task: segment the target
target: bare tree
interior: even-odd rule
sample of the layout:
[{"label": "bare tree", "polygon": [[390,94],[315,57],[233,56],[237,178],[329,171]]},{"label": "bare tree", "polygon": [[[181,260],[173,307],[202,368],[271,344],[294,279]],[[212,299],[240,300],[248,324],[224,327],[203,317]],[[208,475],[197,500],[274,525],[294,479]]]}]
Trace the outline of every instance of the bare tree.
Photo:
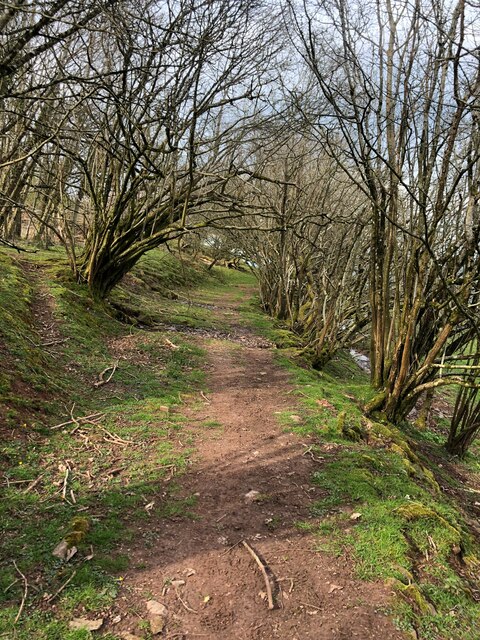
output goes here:
[{"label": "bare tree", "polygon": [[301,10],[293,1],[289,2],[296,46],[316,82],[322,111],[315,110],[315,96],[309,95],[302,112],[320,131],[332,157],[361,189],[370,202],[371,238],[369,251],[372,381],[382,392],[369,409],[379,409],[394,421],[406,416],[422,392],[448,383],[468,384],[463,377],[436,367],[440,359],[444,363],[468,342],[472,327],[477,331],[476,318],[471,306],[478,277],[478,171],[479,159],[477,110],[480,87],[480,66],[467,2],[446,3],[379,0],[358,5],[336,0],[303,3]]}]

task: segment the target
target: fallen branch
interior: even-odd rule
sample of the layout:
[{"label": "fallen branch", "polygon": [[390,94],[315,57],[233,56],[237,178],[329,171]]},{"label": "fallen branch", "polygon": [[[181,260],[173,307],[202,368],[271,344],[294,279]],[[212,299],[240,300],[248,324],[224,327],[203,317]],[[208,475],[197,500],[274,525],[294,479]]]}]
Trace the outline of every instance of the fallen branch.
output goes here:
[{"label": "fallen branch", "polygon": [[38,250],[28,249],[26,249],[14,243],[9,241],[2,237],[0,237],[0,244],[1,244],[9,248],[11,248],[15,250],[19,253],[23,252],[24,253],[37,253]]},{"label": "fallen branch", "polygon": [[62,339],[58,339],[49,341],[47,342],[41,343],[37,346],[43,347],[47,347],[65,343],[66,342],[70,339],[69,338],[66,338]]},{"label": "fallen branch", "polygon": [[264,578],[267,593],[268,603],[268,607],[271,611],[275,607],[273,597],[271,585],[269,577],[267,573],[266,567],[252,548],[246,541],[242,541],[242,544],[254,560],[260,569]]},{"label": "fallen branch", "polygon": [[31,483],[33,481],[32,479],[18,480],[11,480],[6,476],[4,474],[5,482],[1,485],[4,486],[10,487],[10,485]]},{"label": "fallen branch", "polygon": [[112,442],[118,444],[124,445],[128,445],[132,444],[132,440],[127,440],[122,438],[116,434],[109,431],[102,427],[100,430],[107,434],[107,435]]},{"label": "fallen branch", "polygon": [[29,486],[22,492],[25,494],[29,493],[32,490],[37,486],[45,474],[46,473],[42,473],[39,477],[29,484]]},{"label": "fallen branch", "polygon": [[[109,383],[116,371],[118,367],[118,361],[112,365],[106,368],[99,374],[99,380],[93,384],[97,388],[104,385]],[[104,379],[105,374],[109,371],[111,371],[111,372],[107,379]]]},{"label": "fallen branch", "polygon": [[63,483],[62,496],[63,500],[66,500],[66,495],[68,483],[68,479],[70,471],[68,467],[67,466],[65,473],[65,475]]},{"label": "fallen branch", "polygon": [[6,593],[14,586],[20,581],[20,578],[17,578],[4,589],[4,593]]},{"label": "fallen branch", "polygon": [[28,593],[28,583],[27,579],[17,566],[16,561],[12,561],[17,572],[21,576],[24,585],[24,589],[21,603],[18,612],[14,621],[14,624],[17,624],[20,618],[23,611]]},{"label": "fallen branch", "polygon": [[239,541],[222,552],[219,557],[221,557],[229,552],[238,546],[243,542],[241,540]]},{"label": "fallen branch", "polygon": [[74,418],[62,423],[50,427],[51,430],[59,429],[60,428],[72,424],[76,424],[87,421],[87,420],[98,419],[105,414],[98,412],[97,413],[91,414],[86,416]]},{"label": "fallen branch", "polygon": [[200,393],[201,397],[205,400],[206,403],[211,404],[211,402],[206,396],[202,390]]},{"label": "fallen branch", "polygon": [[179,593],[177,588],[175,586],[175,591],[178,599],[185,609],[190,612],[196,614],[198,614],[198,611],[195,610],[188,606],[181,597]]}]

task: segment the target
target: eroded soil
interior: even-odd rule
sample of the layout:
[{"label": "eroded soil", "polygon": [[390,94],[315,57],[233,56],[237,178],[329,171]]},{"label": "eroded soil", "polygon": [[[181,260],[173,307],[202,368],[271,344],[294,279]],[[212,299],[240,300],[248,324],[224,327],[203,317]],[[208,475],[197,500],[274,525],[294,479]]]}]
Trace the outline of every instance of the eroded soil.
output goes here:
[{"label": "eroded soil", "polygon": [[[311,483],[312,473],[321,472],[322,458],[310,454],[311,439],[286,432],[279,419],[279,413],[289,411],[295,415],[295,402],[287,373],[274,362],[273,350],[265,348],[264,341],[235,324],[235,302],[222,300],[222,311],[232,321],[232,335],[214,337],[205,332],[195,338],[208,352],[206,393],[193,399],[181,410],[188,418],[188,427],[181,437],[193,439],[195,452],[190,469],[179,481],[181,496],[197,496],[189,516],[157,520],[153,509],[147,524],[139,526],[135,542],[122,550],[132,558],[131,568],[124,576],[122,591],[110,619],[117,619],[111,630],[119,635],[131,633],[143,638],[149,621],[145,603],[153,599],[166,606],[165,627],[157,637],[250,640],[281,638],[290,640],[365,639],[406,638],[384,613],[391,596],[387,587],[355,580],[348,554],[333,557],[315,550],[316,538],[301,522],[316,522],[311,513],[311,504],[322,492]],[[265,578],[243,541],[257,554],[269,577],[275,607],[269,610]],[[252,491],[258,492],[253,499],[244,497]],[[161,500],[162,489],[159,485],[158,496]]]}]

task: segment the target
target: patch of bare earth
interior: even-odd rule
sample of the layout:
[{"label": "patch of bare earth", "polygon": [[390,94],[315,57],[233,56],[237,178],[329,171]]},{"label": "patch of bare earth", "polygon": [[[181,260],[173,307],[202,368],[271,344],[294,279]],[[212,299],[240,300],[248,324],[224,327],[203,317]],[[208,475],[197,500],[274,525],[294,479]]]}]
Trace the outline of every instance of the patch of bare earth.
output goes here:
[{"label": "patch of bare earth", "polygon": [[[316,536],[296,526],[299,521],[309,521],[311,504],[322,493],[310,483],[312,473],[321,469],[322,462],[308,455],[309,440],[284,431],[278,421],[277,412],[295,409],[287,374],[274,363],[272,351],[258,346],[246,346],[226,340],[203,339],[209,353],[208,376],[208,394],[188,410],[189,432],[195,437],[196,454],[189,472],[181,480],[182,496],[197,495],[194,516],[157,520],[153,514],[147,525],[139,528],[135,544],[126,549],[132,559],[132,569],[126,573],[121,594],[109,619],[117,623],[111,628],[117,635],[132,633],[141,638],[149,621],[146,603],[152,599],[166,607],[156,622],[159,638],[254,640],[278,638],[291,640],[364,639],[399,640],[405,637],[381,611],[388,605],[391,594],[383,584],[361,582],[354,579],[348,554],[337,558],[315,551]],[[266,579],[251,552],[255,553],[265,570],[274,606],[269,608]]]}]

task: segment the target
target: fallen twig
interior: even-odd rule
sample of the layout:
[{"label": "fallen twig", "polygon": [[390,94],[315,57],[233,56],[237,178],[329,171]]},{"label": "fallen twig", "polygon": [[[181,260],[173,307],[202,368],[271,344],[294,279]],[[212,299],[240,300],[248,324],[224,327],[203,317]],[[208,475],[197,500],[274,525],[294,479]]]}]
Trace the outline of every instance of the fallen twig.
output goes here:
[{"label": "fallen twig", "polygon": [[177,597],[185,609],[190,612],[196,614],[198,614],[198,612],[187,605],[181,597],[178,591],[177,587],[175,587],[175,590]]},{"label": "fallen twig", "polygon": [[211,402],[206,396],[202,390],[200,393],[200,394],[203,399],[209,404],[211,404]]},{"label": "fallen twig", "polygon": [[50,427],[51,430],[59,429],[59,428],[73,424],[77,424],[85,421],[94,419],[98,419],[105,414],[98,412],[97,413],[91,414],[86,416],[74,418],[62,423]]},{"label": "fallen twig", "polygon": [[[99,378],[97,382],[94,383],[94,386],[98,388],[99,387],[109,383],[116,371],[118,367],[118,361],[112,365],[106,368],[99,374]],[[104,379],[104,375],[109,371],[111,371],[111,372],[107,379]]]},{"label": "fallen twig", "polygon": [[23,484],[30,483],[34,480],[30,479],[20,480],[11,480],[6,476],[4,476],[5,480],[5,483],[1,483],[4,485],[8,487],[13,484]]},{"label": "fallen twig", "polygon": [[20,578],[17,578],[4,589],[4,593],[6,593],[15,585],[20,581]]},{"label": "fallen twig", "polygon": [[107,434],[111,441],[115,443],[124,445],[128,445],[132,444],[131,440],[127,440],[122,438],[116,434],[109,431],[102,427],[100,430]]},{"label": "fallen twig", "polygon": [[267,590],[268,606],[269,610],[274,609],[274,604],[272,590],[270,580],[266,570],[266,567],[252,548],[244,539],[242,544],[255,561],[261,571],[264,578],[266,589]]},{"label": "fallen twig", "polygon": [[63,483],[62,495],[62,499],[66,501],[66,495],[68,483],[68,480],[70,471],[68,467],[67,467],[65,471],[65,475]]},{"label": "fallen twig", "polygon": [[75,404],[77,404],[74,402],[70,411],[70,415],[73,423],[75,423],[77,428],[80,426],[78,419],[76,419],[73,413],[75,408]]},{"label": "fallen twig", "polygon": [[24,608],[25,603],[28,593],[28,583],[27,579],[17,566],[16,561],[12,561],[17,572],[21,576],[24,585],[24,589],[21,603],[18,612],[14,621],[16,625],[20,618]]},{"label": "fallen twig", "polygon": [[290,586],[288,592],[289,594],[292,593],[294,587],[294,583],[293,579],[289,577],[284,577],[286,578],[277,578],[277,582],[288,581],[286,580],[290,581]]},{"label": "fallen twig", "polygon": [[53,340],[46,342],[42,343],[39,345],[37,346],[44,347],[53,346],[55,345],[62,344],[68,341],[69,339],[70,338],[66,338],[62,339]]},{"label": "fallen twig", "polygon": [[226,554],[238,546],[242,543],[242,540],[241,540],[236,543],[222,552],[219,557],[220,557]]},{"label": "fallen twig", "polygon": [[72,574],[60,588],[52,595],[48,596],[48,598],[46,598],[46,602],[51,602],[59,596],[60,594],[73,579],[78,571],[74,570]]},{"label": "fallen twig", "polygon": [[36,487],[45,474],[46,473],[42,473],[39,477],[29,484],[27,488],[25,489],[24,489],[23,493],[26,494],[28,493]]}]

